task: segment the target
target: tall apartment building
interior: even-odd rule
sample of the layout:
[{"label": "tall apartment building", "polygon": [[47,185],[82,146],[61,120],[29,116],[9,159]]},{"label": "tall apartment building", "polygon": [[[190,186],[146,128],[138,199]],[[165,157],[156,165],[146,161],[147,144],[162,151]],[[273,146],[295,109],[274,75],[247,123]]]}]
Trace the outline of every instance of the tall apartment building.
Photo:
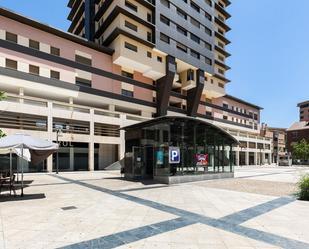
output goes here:
[{"label": "tall apartment building", "polygon": [[229,55],[224,47],[230,43],[224,34],[230,30],[225,22],[230,16],[225,9],[231,2],[224,0],[215,1],[207,0],[187,0],[183,1],[169,0],[148,1],[124,0],[70,0],[68,5],[71,9],[68,19],[71,20],[70,32],[110,48],[114,49],[113,63],[130,72],[137,72],[154,81],[157,87],[157,91],[154,97],[159,102],[157,116],[167,115],[168,105],[182,108],[190,117],[205,113],[205,107],[199,105],[200,101],[221,97],[225,95],[225,85],[230,81],[225,77],[225,73],[229,68],[224,61]]},{"label": "tall apartment building", "polygon": [[[216,72],[219,60],[216,56],[227,54],[215,43],[219,41],[220,18],[228,15],[224,9],[229,3],[228,1],[211,2],[203,1],[174,1],[166,5],[166,1],[156,1],[156,4],[148,1],[68,1],[72,9],[69,17],[73,22],[68,33],[51,27],[0,7],[0,90],[7,92],[7,99],[0,102],[1,118],[0,127],[7,135],[22,131],[54,141],[58,138],[61,143],[59,154],[60,170],[97,170],[102,169],[122,159],[125,151],[124,140],[124,132],[119,128],[159,116],[166,115],[192,116],[205,120],[226,130],[240,141],[240,146],[234,149],[234,165],[270,163],[271,159],[271,140],[260,136],[260,107],[224,93],[224,86],[227,82],[224,77]],[[55,167],[55,155],[47,160],[46,164],[39,167],[29,164],[28,171],[52,171]],[[197,32],[193,19],[200,20],[200,32],[208,26],[212,27],[211,31],[200,37],[200,45],[193,39]],[[177,12],[189,8],[193,9],[186,12],[187,20]],[[208,39],[212,49],[201,49]],[[169,36],[168,43],[161,39],[161,33]],[[212,60],[211,64],[203,62],[207,55]],[[179,47],[177,41],[186,46],[186,52]],[[187,35],[179,33],[180,28],[186,28]],[[199,59],[195,57],[191,50],[200,53]],[[206,18],[206,10],[211,16],[211,21]],[[5,164],[8,160],[2,158],[1,163]],[[164,23],[165,18],[169,18],[169,22]]]},{"label": "tall apartment building", "polygon": [[299,114],[300,122],[303,121],[309,121],[309,101],[304,101],[306,102],[302,102],[297,105],[298,108],[299,106]]}]

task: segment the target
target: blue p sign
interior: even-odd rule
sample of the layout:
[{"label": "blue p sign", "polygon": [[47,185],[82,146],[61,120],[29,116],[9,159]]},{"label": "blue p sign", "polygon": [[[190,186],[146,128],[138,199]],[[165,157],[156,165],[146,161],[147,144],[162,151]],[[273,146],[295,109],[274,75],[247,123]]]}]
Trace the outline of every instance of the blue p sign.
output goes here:
[{"label": "blue p sign", "polygon": [[169,147],[169,163],[172,164],[176,164],[180,163],[180,149],[177,147]]}]

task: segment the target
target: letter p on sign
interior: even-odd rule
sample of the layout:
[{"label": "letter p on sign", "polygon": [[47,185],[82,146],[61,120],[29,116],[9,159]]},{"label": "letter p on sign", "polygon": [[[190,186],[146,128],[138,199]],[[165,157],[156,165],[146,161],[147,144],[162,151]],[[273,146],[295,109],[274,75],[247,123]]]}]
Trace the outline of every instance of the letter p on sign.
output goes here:
[{"label": "letter p on sign", "polygon": [[180,149],[177,147],[169,147],[169,163],[172,164],[176,164],[180,163]]}]

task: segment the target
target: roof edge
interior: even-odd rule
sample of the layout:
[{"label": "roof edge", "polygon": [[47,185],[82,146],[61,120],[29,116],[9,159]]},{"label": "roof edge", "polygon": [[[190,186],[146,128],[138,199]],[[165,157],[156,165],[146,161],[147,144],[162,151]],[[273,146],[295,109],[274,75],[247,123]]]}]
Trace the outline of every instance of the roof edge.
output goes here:
[{"label": "roof edge", "polygon": [[1,7],[0,8],[0,15],[13,20],[43,31],[71,41],[87,47],[98,51],[104,53],[111,55],[114,53],[114,50],[107,47],[102,46],[78,36],[53,27],[25,16],[8,9]]},{"label": "roof edge", "polygon": [[264,108],[259,106],[246,101],[238,98],[231,95],[226,94],[225,96],[222,96],[228,98],[235,101],[245,104],[260,110],[263,110]]}]

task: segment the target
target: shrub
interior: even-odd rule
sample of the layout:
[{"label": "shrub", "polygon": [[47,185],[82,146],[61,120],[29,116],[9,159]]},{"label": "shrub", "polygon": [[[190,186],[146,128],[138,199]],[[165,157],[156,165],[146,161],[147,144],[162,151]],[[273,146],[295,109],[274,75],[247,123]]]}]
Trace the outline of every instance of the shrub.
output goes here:
[{"label": "shrub", "polygon": [[300,200],[305,200],[309,201],[309,174],[308,174],[304,176],[303,176],[299,182],[298,185],[299,191],[298,196]]}]

